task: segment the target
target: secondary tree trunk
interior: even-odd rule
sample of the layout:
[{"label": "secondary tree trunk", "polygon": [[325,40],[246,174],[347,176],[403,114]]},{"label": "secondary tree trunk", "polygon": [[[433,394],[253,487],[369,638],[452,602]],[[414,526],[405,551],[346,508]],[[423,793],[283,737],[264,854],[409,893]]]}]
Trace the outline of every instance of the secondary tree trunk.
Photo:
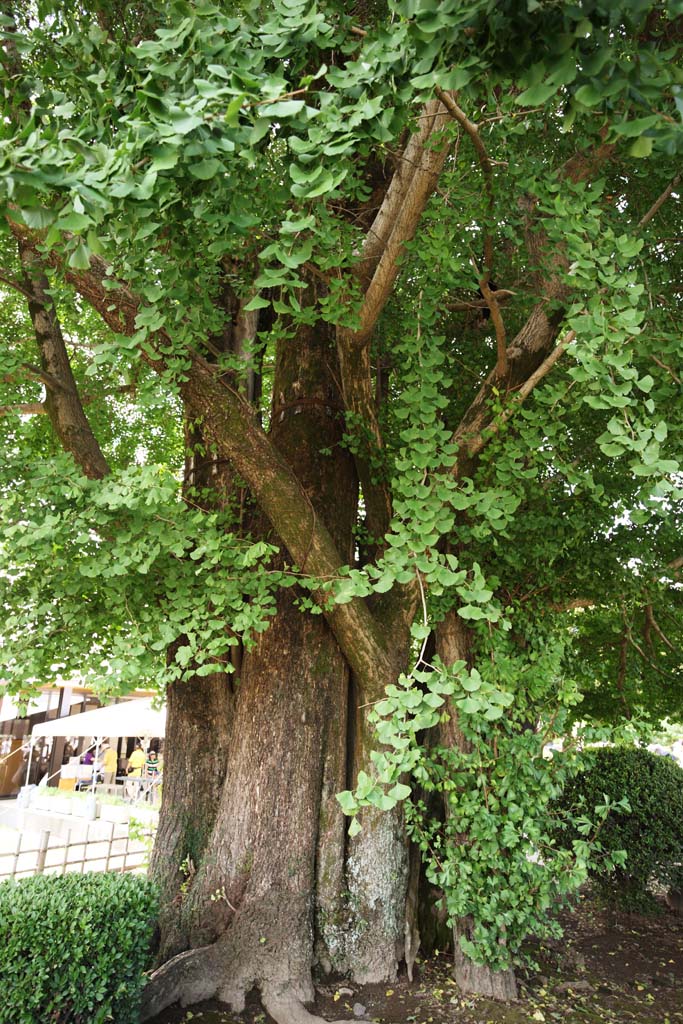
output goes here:
[{"label": "secondary tree trunk", "polygon": [[[514,973],[511,969],[506,971],[494,971],[487,967],[475,963],[464,954],[460,942],[461,938],[471,938],[474,922],[469,916],[453,921],[454,961],[454,977],[460,989],[464,992],[504,1001],[515,1000],[517,996],[517,988]],[[445,665],[449,666],[459,660],[471,661],[472,633],[455,610],[449,612],[437,631],[437,652]],[[443,743],[464,751],[468,749],[467,741],[458,724],[457,711],[451,706],[449,710],[449,720],[441,725]]]},{"label": "secondary tree trunk", "polygon": [[[171,685],[167,693],[166,757],[164,775],[164,801],[150,869],[161,891],[160,921],[162,941],[159,956],[162,961],[188,948],[190,937],[184,897],[201,865],[214,826],[225,777],[234,710],[235,675],[219,671],[207,677],[199,677]],[[222,509],[238,492],[230,466],[212,456],[199,422],[186,421],[184,495],[209,510]],[[172,659],[176,651],[173,646],[167,655]]]},{"label": "secondary tree trunk", "polygon": [[224,673],[172,685],[167,693],[167,718],[162,809],[150,870],[161,890],[161,911],[160,920],[162,939],[160,954],[163,960],[187,948],[190,941],[183,898],[202,863],[215,821],[220,796],[224,783],[233,712],[233,702],[230,679]]}]

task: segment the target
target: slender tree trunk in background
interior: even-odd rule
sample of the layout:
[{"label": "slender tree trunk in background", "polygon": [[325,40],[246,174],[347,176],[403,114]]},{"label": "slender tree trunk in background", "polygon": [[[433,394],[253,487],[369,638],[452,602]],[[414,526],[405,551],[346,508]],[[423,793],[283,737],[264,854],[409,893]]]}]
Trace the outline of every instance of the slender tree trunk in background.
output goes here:
[{"label": "slender tree trunk in background", "polygon": [[17,244],[28,298],[28,309],[33,327],[40,360],[40,376],[45,386],[44,406],[56,436],[65,450],[70,453],[85,475],[91,479],[99,479],[109,474],[109,467],[85,413],[73,373],[42,258],[31,243],[22,240]]},{"label": "slender tree trunk in background", "polygon": [[[386,980],[396,975],[398,942],[402,940],[405,887],[405,849],[398,815],[368,815],[361,835],[350,841],[346,834],[347,823],[335,798],[359,766],[368,766],[369,742],[366,723],[346,660],[324,618],[298,609],[301,594],[294,588],[279,593],[276,613],[267,631],[244,654],[234,697],[218,677],[174,686],[169,703],[168,771],[170,776],[153,864],[167,896],[175,884],[175,896],[162,921],[162,958],[181,952],[157,971],[144,996],[146,1017],[179,999],[186,1005],[214,995],[241,1010],[248,991],[257,986],[267,1009],[280,1021],[306,1018],[301,1003],[313,999],[312,969],[343,971],[360,980]],[[352,563],[358,489],[352,455],[340,445],[344,429],[336,383],[334,346],[324,332],[301,331],[295,345],[280,347],[275,374],[271,438],[301,480],[310,500],[310,518],[321,517],[343,555]],[[188,784],[188,756],[199,759],[205,771],[193,766],[194,786]],[[202,689],[205,685],[211,709],[202,724]],[[196,850],[191,874],[178,868]],[[223,723],[219,736],[210,724],[212,714]],[[277,541],[264,526],[256,531],[270,541]]]},{"label": "slender tree trunk in background", "polygon": [[[460,938],[472,938],[474,923],[472,917],[462,917],[453,921],[454,963],[454,977],[460,989],[464,992],[504,1001],[517,999],[517,986],[513,970],[494,971],[487,967],[476,964],[465,955],[461,947]],[[437,629],[437,653],[447,667],[459,660],[470,662],[473,637],[465,623],[458,615],[456,610],[451,610]],[[449,720],[441,725],[443,745],[456,747],[466,753],[469,749],[468,742],[458,726],[457,711],[451,706],[449,710]]]}]

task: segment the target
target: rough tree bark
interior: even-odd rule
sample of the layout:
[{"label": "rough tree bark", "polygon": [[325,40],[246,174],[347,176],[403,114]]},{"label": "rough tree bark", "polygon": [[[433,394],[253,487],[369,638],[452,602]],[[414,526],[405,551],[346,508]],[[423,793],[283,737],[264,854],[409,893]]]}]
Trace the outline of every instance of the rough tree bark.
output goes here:
[{"label": "rough tree bark", "polygon": [[[173,753],[166,758],[164,778],[164,812],[161,816],[150,867],[161,892],[160,917],[161,941],[159,959],[165,960],[188,948],[190,940],[183,909],[183,894],[189,887],[203,857],[214,826],[225,777],[235,702],[234,676],[222,670],[207,677],[198,677],[169,685],[167,692],[166,750]],[[185,417],[185,459],[183,491],[186,499],[208,511],[230,507],[243,492],[236,484],[229,464],[213,455],[203,434],[201,422]],[[231,649],[233,668],[240,671],[242,646],[240,642]],[[215,339],[224,351],[233,347],[232,331],[226,330],[224,338]],[[169,661],[174,658],[176,643],[168,652]]]},{"label": "rough tree bark", "polygon": [[[362,834],[350,842],[335,794],[350,783],[350,773],[368,764],[369,745],[349,665],[325,619],[299,611],[297,591],[281,591],[274,620],[252,649],[245,650],[233,697],[227,679],[209,678],[206,707],[202,702],[202,683],[174,686],[169,704],[169,760],[173,790],[166,790],[152,870],[164,887],[162,958],[173,957],[153,976],[145,994],[144,1013],[149,1017],[176,1000],[186,1004],[216,995],[240,1010],[249,991],[257,986],[265,1006],[277,1020],[308,1019],[302,1004],[314,997],[312,974],[316,962],[325,970],[343,970],[361,981],[393,978],[403,927],[405,860],[399,815],[370,817]],[[323,521],[342,556],[351,562],[358,490],[353,458],[340,444],[344,428],[334,347],[327,331],[302,330],[295,346],[282,346],[277,361],[270,438],[306,490],[311,514]],[[217,755],[212,774],[205,779],[172,747],[196,751],[201,737]],[[187,821],[189,775],[197,798],[197,820]],[[211,718],[221,723],[221,736],[205,728]],[[264,520],[260,535],[277,540]]]}]

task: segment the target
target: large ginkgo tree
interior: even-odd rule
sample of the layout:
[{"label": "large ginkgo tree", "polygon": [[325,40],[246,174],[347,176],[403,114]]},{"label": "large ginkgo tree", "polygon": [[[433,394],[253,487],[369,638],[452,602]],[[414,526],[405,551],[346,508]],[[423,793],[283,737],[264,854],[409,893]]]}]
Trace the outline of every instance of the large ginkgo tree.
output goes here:
[{"label": "large ginkgo tree", "polygon": [[0,674],[9,692],[26,699],[38,685],[78,672],[111,694],[154,683],[169,702],[163,804],[151,869],[162,890],[160,965],[146,988],[145,1013],[217,995],[239,1009],[254,986],[280,1024],[307,1020],[315,969],[373,982],[393,977],[402,958],[412,967],[418,942],[419,857],[454,931],[456,976],[463,989],[510,998],[522,940],[554,926],[547,911],[584,879],[592,835],[565,852],[554,846],[547,808],[571,765],[568,754],[544,760],[543,747],[578,718],[657,718],[681,708],[682,357],[680,294],[683,4],[674,0],[435,0],[122,3],[28,1],[2,5],[0,409],[2,537]]}]

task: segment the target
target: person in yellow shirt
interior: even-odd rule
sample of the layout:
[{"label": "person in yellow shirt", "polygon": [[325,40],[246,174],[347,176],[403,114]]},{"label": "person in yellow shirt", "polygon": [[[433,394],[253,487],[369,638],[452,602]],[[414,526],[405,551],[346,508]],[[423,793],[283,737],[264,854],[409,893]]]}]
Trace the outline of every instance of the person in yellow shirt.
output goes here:
[{"label": "person in yellow shirt", "polygon": [[145,764],[146,758],[140,743],[136,742],[135,748],[128,761],[128,775],[136,777],[141,777],[143,768]]},{"label": "person in yellow shirt", "polygon": [[102,769],[103,780],[104,784],[110,786],[115,784],[118,760],[115,749],[106,742],[103,746]]},{"label": "person in yellow shirt", "polygon": [[137,742],[134,750],[128,760],[128,774],[129,780],[126,785],[127,794],[133,799],[137,799],[139,795],[143,769],[145,765],[146,757],[139,742]]}]

